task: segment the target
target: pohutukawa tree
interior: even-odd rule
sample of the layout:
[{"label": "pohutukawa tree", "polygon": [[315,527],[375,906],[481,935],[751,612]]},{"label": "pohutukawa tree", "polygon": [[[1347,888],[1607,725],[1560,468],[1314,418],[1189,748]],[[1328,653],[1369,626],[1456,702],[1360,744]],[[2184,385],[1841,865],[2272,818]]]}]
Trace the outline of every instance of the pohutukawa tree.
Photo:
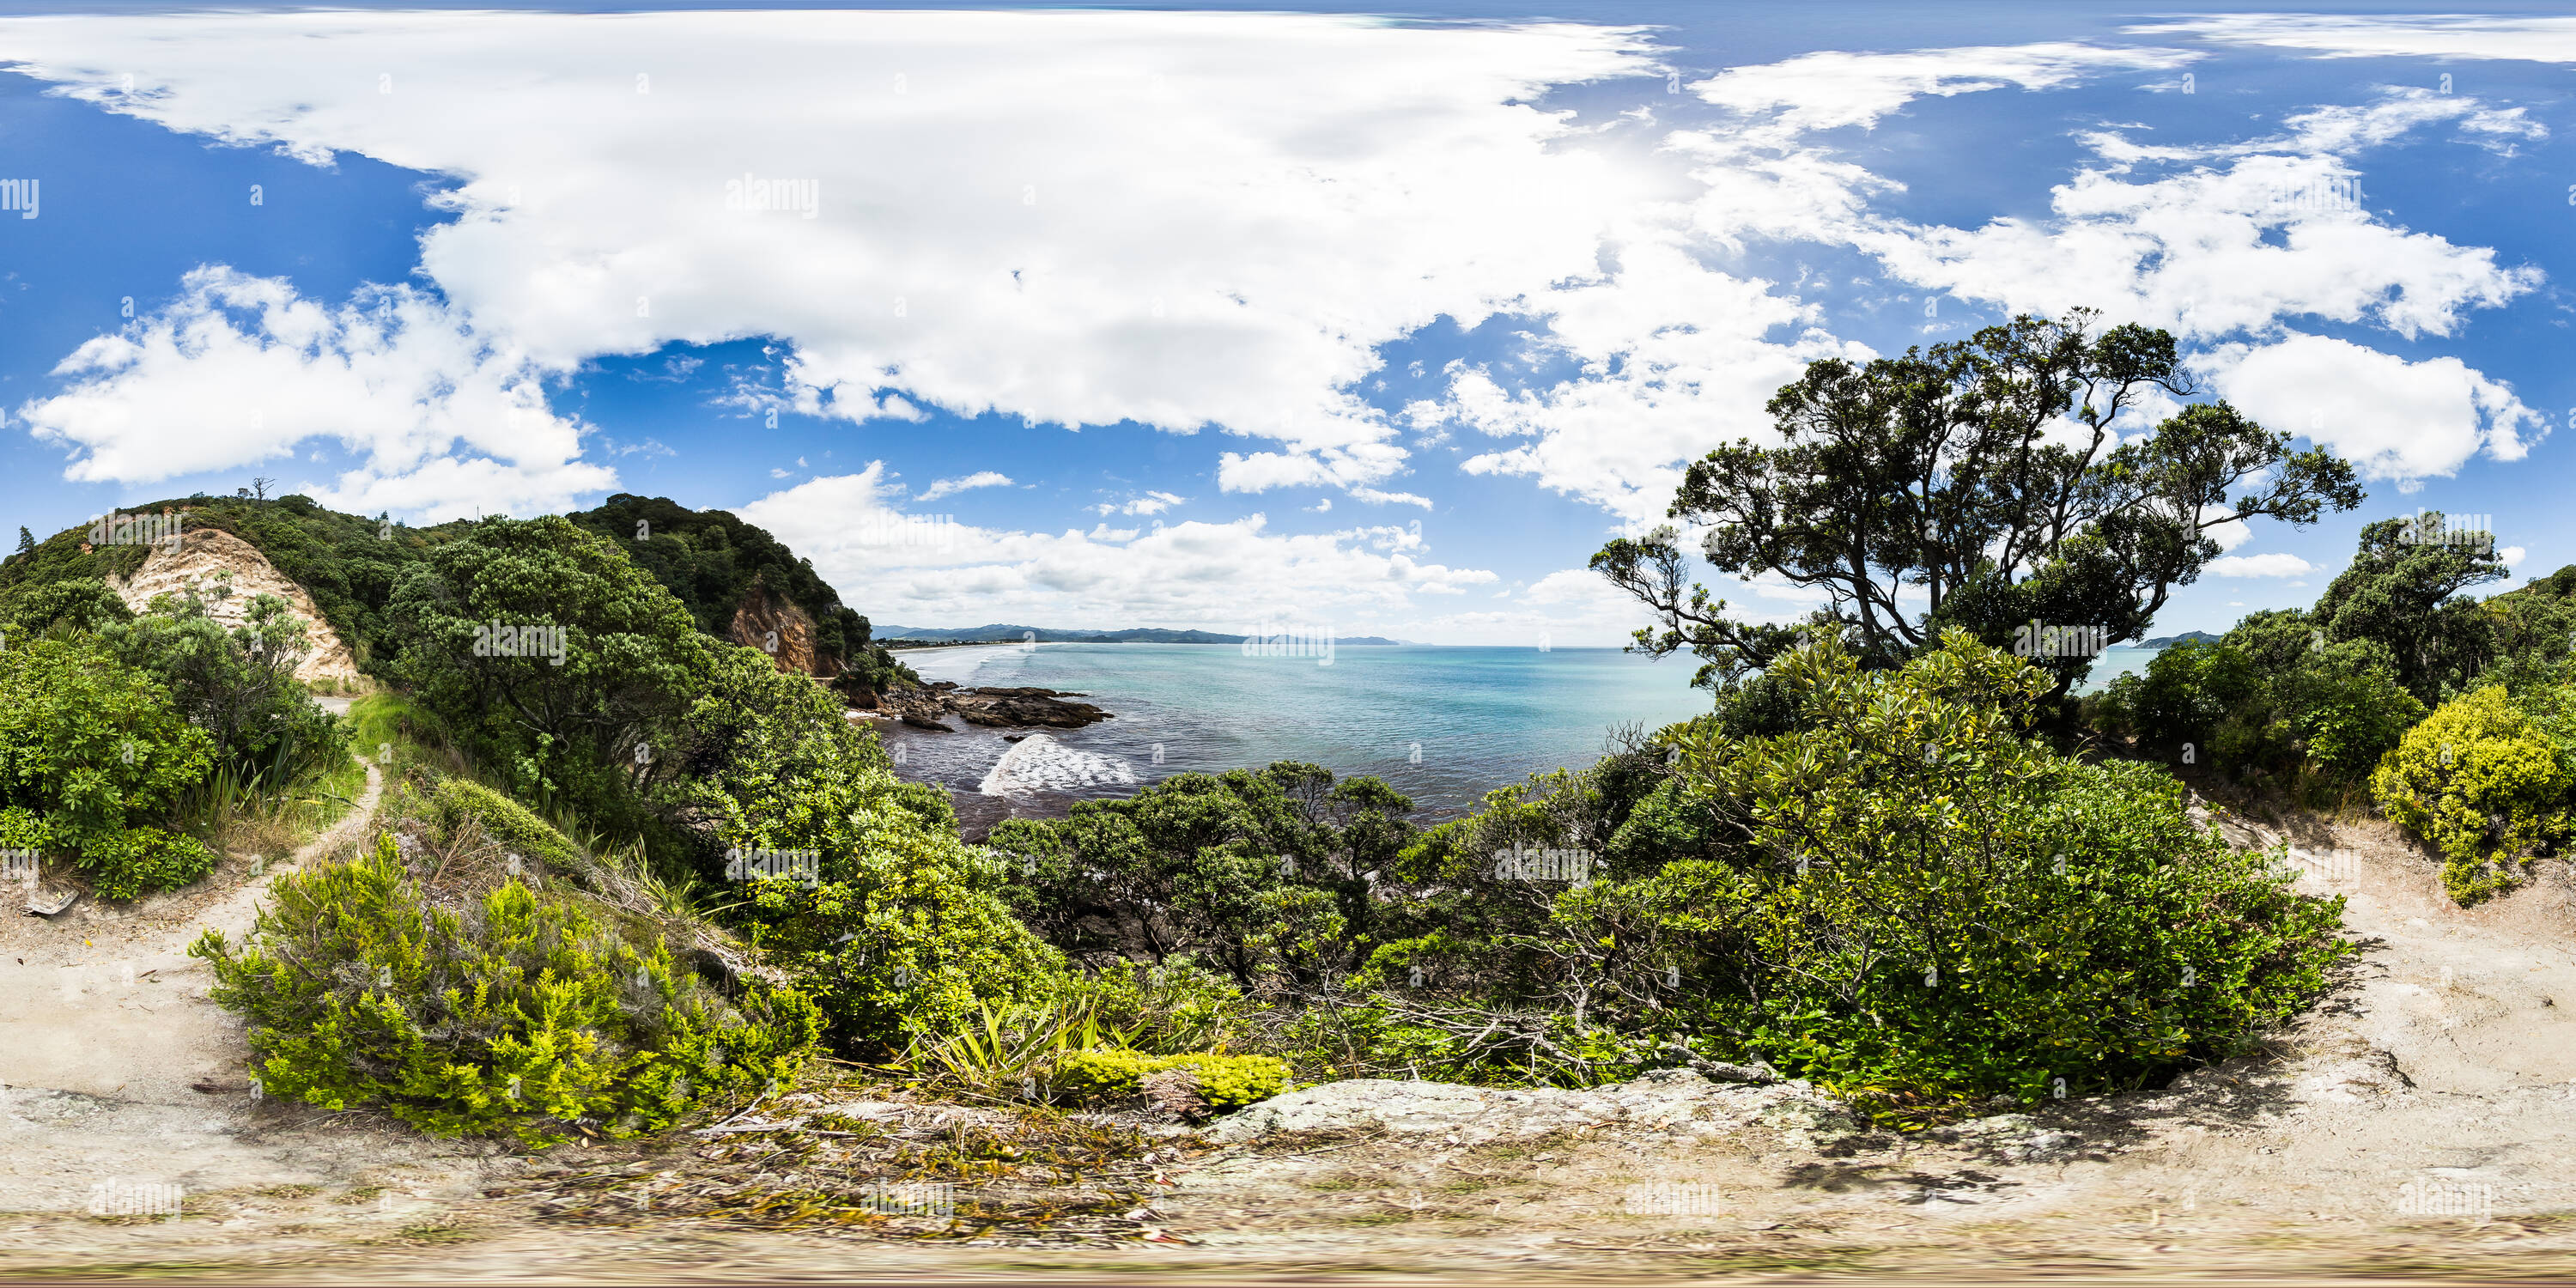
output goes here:
[{"label": "pohutukawa tree", "polygon": [[[1745,582],[1764,575],[1826,596],[1814,622],[1837,629],[1866,666],[1890,667],[1934,643],[1946,625],[1964,626],[1990,645],[2009,647],[2025,624],[2081,628],[2104,643],[2140,638],[2175,587],[2187,584],[2223,549],[2209,533],[2228,521],[2265,518],[2306,526],[2326,508],[2352,510],[2363,498],[2350,464],[2319,448],[2292,453],[2289,434],[2267,430],[2223,402],[2189,403],[2144,434],[2113,429],[2122,415],[2164,398],[2187,399],[2199,393],[2168,332],[2132,324],[2096,331],[2094,310],[2077,309],[2058,321],[2024,315],[1956,342],[1865,363],[1820,359],[1768,403],[1779,444],[1722,446],[1689,467],[1667,516],[1702,529],[1700,555]],[[1636,631],[1637,649],[1660,657],[1687,647],[1704,661],[1694,684],[1729,689],[1794,645],[1799,628],[1739,621],[1688,576],[1680,528],[1665,524],[1643,538],[1613,540],[1590,563],[1648,606],[1659,624]],[[2060,694],[2090,667],[2090,656],[2044,656]]]}]

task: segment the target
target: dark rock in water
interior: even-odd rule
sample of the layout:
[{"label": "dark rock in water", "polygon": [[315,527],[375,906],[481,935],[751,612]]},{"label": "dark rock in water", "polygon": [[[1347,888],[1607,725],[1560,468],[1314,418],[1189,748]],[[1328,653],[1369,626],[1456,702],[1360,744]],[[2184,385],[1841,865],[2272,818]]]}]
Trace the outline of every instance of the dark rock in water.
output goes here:
[{"label": "dark rock in water", "polygon": [[1076,729],[1114,716],[1092,704],[1064,700],[1071,695],[1054,690],[1032,687],[959,688],[954,682],[942,681],[920,686],[905,686],[884,694],[882,709],[896,712],[907,726],[953,732],[941,719],[952,714],[974,725],[993,727]]},{"label": "dark rock in water", "polygon": [[1025,734],[1005,734],[1002,739],[1007,743],[1016,743],[1025,739],[1029,735]]}]

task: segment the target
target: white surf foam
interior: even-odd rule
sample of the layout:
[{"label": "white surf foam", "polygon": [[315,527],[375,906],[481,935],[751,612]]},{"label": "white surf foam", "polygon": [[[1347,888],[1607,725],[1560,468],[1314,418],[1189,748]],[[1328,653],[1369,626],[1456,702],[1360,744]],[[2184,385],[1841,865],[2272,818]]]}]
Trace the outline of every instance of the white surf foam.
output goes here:
[{"label": "white surf foam", "polygon": [[1042,790],[1069,791],[1092,787],[1136,784],[1138,780],[1131,763],[1122,758],[1070,748],[1044,733],[1034,733],[1010,748],[981,780],[980,793],[993,796],[1020,796]]}]

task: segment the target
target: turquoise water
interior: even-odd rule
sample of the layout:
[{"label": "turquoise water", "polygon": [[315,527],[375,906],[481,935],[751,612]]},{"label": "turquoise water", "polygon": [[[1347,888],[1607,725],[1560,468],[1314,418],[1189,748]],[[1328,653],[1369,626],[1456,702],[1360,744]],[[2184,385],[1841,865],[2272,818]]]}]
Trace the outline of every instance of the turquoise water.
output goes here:
[{"label": "turquoise water", "polygon": [[2076,687],[2075,693],[2086,694],[2100,691],[2121,675],[2144,672],[2146,665],[2163,650],[2126,646],[2114,646],[2107,649],[2095,662],[2085,680]]},{"label": "turquoise water", "polygon": [[1466,812],[1489,790],[1543,770],[1592,764],[1613,724],[1642,721],[1649,729],[1708,711],[1709,696],[1688,686],[1697,661],[1683,656],[1656,662],[1615,649],[1414,646],[1338,648],[1328,667],[1312,657],[1248,657],[1235,645],[1068,644],[911,650],[898,655],[927,680],[952,679],[969,686],[1035,686],[1080,692],[1117,717],[1081,730],[1034,733],[1014,744],[999,731],[967,726],[945,735],[882,723],[875,726],[891,750],[901,751],[903,776],[1011,804],[1016,812],[1048,812],[1075,798],[1129,794],[1140,784],[1185,771],[1213,772],[1289,759],[1318,763],[1339,773],[1381,776],[1433,818]]}]

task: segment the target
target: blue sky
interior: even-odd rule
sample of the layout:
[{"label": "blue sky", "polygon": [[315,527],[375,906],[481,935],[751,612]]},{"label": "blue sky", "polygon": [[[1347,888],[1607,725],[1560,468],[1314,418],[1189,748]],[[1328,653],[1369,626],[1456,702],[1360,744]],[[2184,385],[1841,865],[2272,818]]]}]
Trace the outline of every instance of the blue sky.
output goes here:
[{"label": "blue sky", "polygon": [[[0,178],[37,181],[37,217],[0,210],[0,438],[9,512],[42,535],[125,503],[272,478],[340,508],[416,519],[581,507],[621,489],[737,510],[786,538],[878,622],[1312,628],[1458,643],[1615,643],[1638,618],[1582,567],[1604,539],[1657,521],[1683,461],[1767,428],[1761,403],[1809,359],[1953,340],[2012,313],[2084,306],[2175,330],[2211,394],[2360,463],[2370,501],[2302,532],[2255,524],[2157,627],[2219,629],[2248,609],[2307,604],[2348,557],[2361,523],[2426,507],[2488,515],[2523,577],[2576,561],[2565,491],[2576,191],[2576,22],[2533,5],[2431,19],[2385,5],[2303,10],[1605,4],[1368,9],[448,10],[0,11]],[[1807,602],[1789,586],[1725,586],[1748,615],[1784,619]]]}]

